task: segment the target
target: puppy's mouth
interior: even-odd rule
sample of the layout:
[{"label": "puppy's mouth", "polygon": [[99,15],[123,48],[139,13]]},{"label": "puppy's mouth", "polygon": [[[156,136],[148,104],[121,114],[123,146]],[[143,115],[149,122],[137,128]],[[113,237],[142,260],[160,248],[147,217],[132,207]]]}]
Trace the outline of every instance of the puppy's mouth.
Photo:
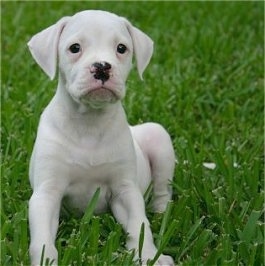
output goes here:
[{"label": "puppy's mouth", "polygon": [[110,89],[103,86],[101,87],[89,90],[86,94],[85,97],[91,97],[97,99],[102,100],[114,97],[116,98],[116,95],[113,90]]},{"label": "puppy's mouth", "polygon": [[115,101],[119,100],[119,97],[114,90],[102,85],[97,87],[83,90],[83,92],[80,98],[80,100],[83,104],[87,104],[92,106],[95,107],[100,107],[105,104],[117,102]]}]

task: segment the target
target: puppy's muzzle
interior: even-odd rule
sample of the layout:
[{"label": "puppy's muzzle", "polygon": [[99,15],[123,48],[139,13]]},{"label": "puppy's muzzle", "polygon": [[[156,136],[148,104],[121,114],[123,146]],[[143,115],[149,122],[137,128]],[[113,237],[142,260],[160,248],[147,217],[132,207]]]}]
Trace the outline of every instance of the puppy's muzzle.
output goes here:
[{"label": "puppy's muzzle", "polygon": [[109,63],[105,62],[95,62],[92,66],[91,74],[92,73],[94,73],[94,78],[98,80],[101,80],[103,85],[109,78],[110,76],[111,65]]}]

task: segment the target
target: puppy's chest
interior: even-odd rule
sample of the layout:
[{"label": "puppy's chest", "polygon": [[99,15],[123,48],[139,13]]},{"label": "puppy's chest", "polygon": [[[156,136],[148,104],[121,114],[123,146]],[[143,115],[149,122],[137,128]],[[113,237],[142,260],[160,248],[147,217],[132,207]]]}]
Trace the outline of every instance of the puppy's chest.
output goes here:
[{"label": "puppy's chest", "polygon": [[82,142],[81,145],[78,145],[73,148],[71,153],[67,160],[70,181],[65,195],[67,203],[70,207],[79,212],[84,211],[89,201],[93,196],[98,187],[100,190],[100,196],[95,210],[97,213],[104,212],[108,206],[111,196],[111,188],[116,181],[122,174],[130,164],[128,159],[128,155],[123,154],[124,150],[119,148],[117,144],[108,145],[103,142],[99,144]]},{"label": "puppy's chest", "polygon": [[83,211],[87,204],[98,188],[100,188],[100,195],[95,212],[100,212],[105,211],[110,200],[113,187],[115,187],[124,179],[128,178],[127,172],[130,171],[135,163],[135,157],[133,144],[130,135],[116,133],[116,135],[107,134],[103,137],[96,135],[95,137],[88,134],[78,138],[77,136],[71,135],[72,139],[67,140],[68,144],[62,151],[62,157],[67,168],[69,184],[66,190],[65,194],[68,204],[75,209]]},{"label": "puppy's chest", "polygon": [[106,167],[115,167],[115,166],[125,162],[127,156],[125,155],[128,150],[125,145],[121,145],[121,144],[114,140],[113,141],[109,140],[101,140],[93,141],[89,139],[80,139],[80,141],[77,141],[75,145],[71,145],[67,158],[67,164],[71,165],[76,170],[80,169],[81,172],[83,170],[88,171],[86,170],[92,171],[101,170]]},{"label": "puppy's chest", "polygon": [[93,138],[89,137],[85,137],[78,139],[76,138],[74,142],[69,142],[67,150],[64,160],[69,170],[69,174],[70,182],[82,182],[95,183],[97,182],[106,184],[114,177],[121,174],[121,172],[131,167],[134,161],[134,152],[133,147],[130,143],[130,139],[123,142],[121,138],[101,138],[97,137]]}]

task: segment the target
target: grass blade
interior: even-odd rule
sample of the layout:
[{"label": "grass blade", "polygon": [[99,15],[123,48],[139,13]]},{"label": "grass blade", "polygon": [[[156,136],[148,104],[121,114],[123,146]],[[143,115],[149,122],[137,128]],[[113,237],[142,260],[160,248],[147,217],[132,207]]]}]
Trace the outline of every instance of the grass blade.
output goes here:
[{"label": "grass blade", "polygon": [[250,215],[248,221],[245,226],[242,232],[239,232],[239,236],[241,241],[245,242],[248,244],[250,243],[254,236],[255,232],[257,228],[257,222],[261,215],[261,211],[257,211],[253,210]]},{"label": "grass blade", "polygon": [[142,259],[142,252],[144,240],[145,230],[145,225],[146,224],[142,223],[140,232],[139,241],[139,256],[141,262]]},{"label": "grass blade", "polygon": [[179,261],[182,258],[187,251],[189,247],[188,245],[190,242],[190,241],[195,234],[196,230],[197,231],[205,217],[204,216],[202,217],[198,220],[196,222],[192,227],[188,233],[187,238],[187,240],[185,242],[183,248],[182,246],[182,251],[180,255],[179,256]]}]

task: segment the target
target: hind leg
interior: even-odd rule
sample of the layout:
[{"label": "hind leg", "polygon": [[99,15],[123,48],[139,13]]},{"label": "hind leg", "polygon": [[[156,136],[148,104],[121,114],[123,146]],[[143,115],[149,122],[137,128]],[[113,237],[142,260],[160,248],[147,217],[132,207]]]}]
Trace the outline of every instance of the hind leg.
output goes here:
[{"label": "hind leg", "polygon": [[172,190],[170,184],[172,180],[174,174],[175,162],[175,156],[172,143],[169,135],[166,131],[161,125],[153,123],[147,123],[132,127],[131,129],[133,136],[139,145],[141,149],[145,155],[148,159],[150,164],[153,183],[154,196],[153,197],[153,210],[156,212],[162,212],[166,209],[167,203],[171,198],[172,194]]}]

